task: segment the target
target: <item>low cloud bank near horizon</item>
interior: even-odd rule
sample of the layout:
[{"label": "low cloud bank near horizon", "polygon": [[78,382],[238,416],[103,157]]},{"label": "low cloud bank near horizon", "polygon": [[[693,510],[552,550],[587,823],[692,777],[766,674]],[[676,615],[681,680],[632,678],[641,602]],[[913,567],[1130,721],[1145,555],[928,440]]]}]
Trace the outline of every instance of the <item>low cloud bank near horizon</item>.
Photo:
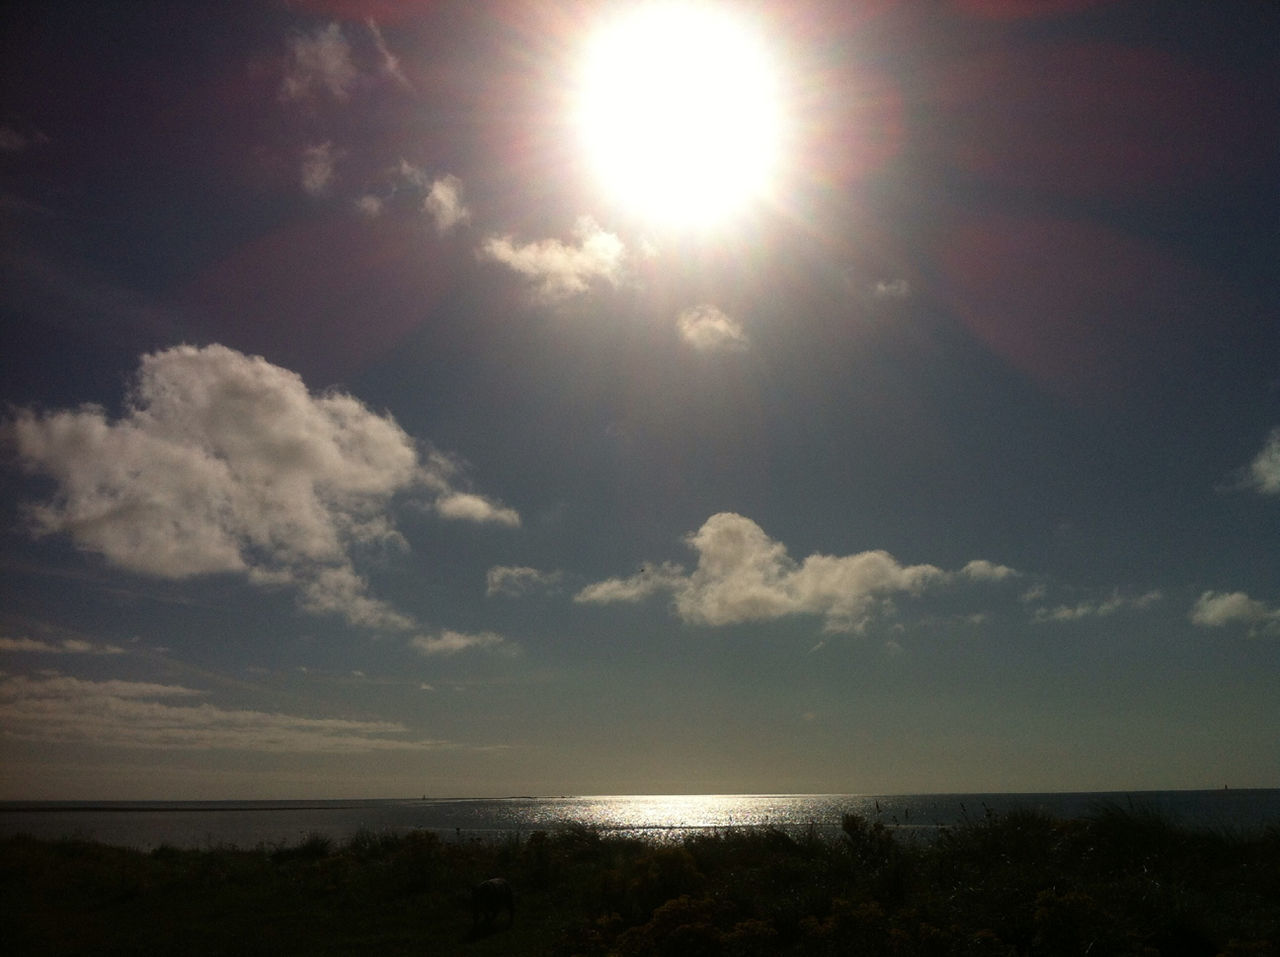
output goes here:
[{"label": "low cloud bank near horizon", "polygon": [[418,495],[440,518],[518,527],[518,512],[459,486],[464,470],[454,458],[432,449],[425,455],[390,415],[379,415],[345,393],[311,394],[298,374],[223,346],[179,346],[144,356],[121,416],[115,420],[98,404],[49,412],[21,409],[0,426],[0,434],[29,472],[50,477],[57,487],[51,500],[25,507],[29,530],[37,536],[65,535],[78,547],[130,572],[172,580],[231,572],[260,587],[293,587],[305,612],[342,614],[353,626],[403,632],[417,627],[411,618],[368,594],[368,582],[356,571],[355,558],[363,551],[408,548],[390,516],[395,497]]},{"label": "low cloud bank near horizon", "polygon": [[199,700],[205,692],[183,686],[119,680],[95,681],[57,675],[41,677],[13,676],[0,678],[0,721],[10,739],[41,744],[82,744],[133,749],[172,750],[229,750],[274,753],[321,753],[340,754],[392,750],[403,751],[448,747],[443,741],[405,739],[410,729],[398,722],[303,717],[271,712],[221,708]]},{"label": "low cloud bank near horizon", "polygon": [[984,560],[975,560],[953,573],[928,564],[903,565],[886,551],[874,550],[843,556],[813,554],[798,562],[790,557],[784,544],[770,538],[753,520],[728,512],[712,515],[698,530],[685,537],[685,544],[698,554],[697,565],[691,573],[671,562],[646,567],[634,576],[599,581],[580,590],[573,599],[579,603],[602,604],[637,601],[655,594],[670,593],[676,616],[686,623],[716,626],[770,620],[797,614],[820,615],[825,632],[861,632],[874,617],[891,612],[894,595],[918,595],[928,588],[958,581],[991,582],[1018,576],[1014,569]]}]

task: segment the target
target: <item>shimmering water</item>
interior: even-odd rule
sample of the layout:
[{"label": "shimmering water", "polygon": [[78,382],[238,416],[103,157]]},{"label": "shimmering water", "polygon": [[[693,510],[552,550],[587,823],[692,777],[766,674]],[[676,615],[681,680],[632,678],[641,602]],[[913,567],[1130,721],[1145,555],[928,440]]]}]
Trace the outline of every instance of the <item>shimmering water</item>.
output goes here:
[{"label": "shimmering water", "polygon": [[242,847],[294,843],[314,833],[342,842],[360,831],[401,833],[416,829],[429,829],[450,840],[486,840],[579,824],[659,840],[698,830],[765,826],[837,834],[842,814],[859,813],[898,828],[919,833],[1022,807],[1066,818],[1085,816],[1104,804],[1153,809],[1182,824],[1247,830],[1280,822],[1280,789],[1260,790],[1109,792],[1045,794],[845,795],[638,795],[538,798],[321,801],[115,802],[0,802],[0,835],[24,833],[43,838],[75,837],[146,849],[158,846],[201,847],[233,844]]}]

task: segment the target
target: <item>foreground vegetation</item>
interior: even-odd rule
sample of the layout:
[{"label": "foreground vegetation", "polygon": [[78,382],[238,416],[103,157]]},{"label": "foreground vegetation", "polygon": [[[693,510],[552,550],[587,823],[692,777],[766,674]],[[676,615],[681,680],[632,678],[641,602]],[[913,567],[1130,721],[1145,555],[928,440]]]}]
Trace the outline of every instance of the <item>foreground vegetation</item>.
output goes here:
[{"label": "foreground vegetation", "polygon": [[[839,839],[771,830],[733,830],[658,844],[577,828],[486,843],[445,842],[429,831],[390,836],[363,832],[342,846],[316,835],[294,846],[135,851],[75,840],[49,842],[20,837],[0,841],[0,939],[7,954],[357,954],[738,955],[811,954],[922,955],[1275,955],[1280,943],[1280,827],[1248,835],[1181,829],[1150,813],[1111,807],[1083,821],[1060,821],[1029,812],[985,816],[924,841],[904,840],[878,822],[847,815]],[[493,875],[507,876],[516,891],[516,920],[473,929],[468,888]]]}]

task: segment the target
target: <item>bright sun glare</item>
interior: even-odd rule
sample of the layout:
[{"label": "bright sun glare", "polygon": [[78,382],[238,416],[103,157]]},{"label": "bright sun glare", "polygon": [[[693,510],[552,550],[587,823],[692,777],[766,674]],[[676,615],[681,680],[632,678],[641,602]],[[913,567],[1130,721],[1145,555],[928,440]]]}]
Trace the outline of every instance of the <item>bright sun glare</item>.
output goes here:
[{"label": "bright sun glare", "polygon": [[776,71],[763,44],[744,18],[724,7],[673,1],[644,3],[612,19],[591,40],[584,63],[577,118],[593,170],[612,197],[649,219],[671,225],[694,227],[712,224],[746,205],[767,187],[777,164],[782,132]]}]

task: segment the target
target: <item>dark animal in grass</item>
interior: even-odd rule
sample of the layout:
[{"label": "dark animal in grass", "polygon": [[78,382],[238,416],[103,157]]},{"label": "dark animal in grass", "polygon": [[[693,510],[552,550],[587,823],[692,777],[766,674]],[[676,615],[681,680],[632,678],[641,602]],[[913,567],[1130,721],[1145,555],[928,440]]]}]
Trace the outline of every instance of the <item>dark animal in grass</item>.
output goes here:
[{"label": "dark animal in grass", "polygon": [[475,886],[472,891],[473,930],[479,931],[491,929],[503,911],[506,911],[508,927],[512,924],[514,919],[514,895],[510,884],[504,878],[492,878]]}]

